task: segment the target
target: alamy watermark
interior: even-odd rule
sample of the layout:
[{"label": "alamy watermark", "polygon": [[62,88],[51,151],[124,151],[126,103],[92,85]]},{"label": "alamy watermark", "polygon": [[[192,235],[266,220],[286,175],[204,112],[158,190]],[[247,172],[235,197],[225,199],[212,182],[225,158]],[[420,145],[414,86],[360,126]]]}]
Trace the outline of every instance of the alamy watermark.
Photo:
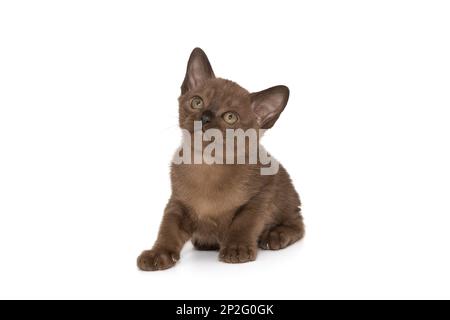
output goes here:
[{"label": "alamy watermark", "polygon": [[[185,129],[182,129],[183,135],[182,145],[173,158],[173,164],[217,164],[221,165],[226,164],[261,164],[260,171],[261,175],[273,175],[277,173],[279,169],[279,164],[277,160],[268,154],[259,141],[265,130],[262,129],[258,130],[251,128],[244,131],[243,129],[226,129],[225,133],[225,137],[221,130],[212,128],[202,131],[202,121],[195,121],[193,133]],[[204,142],[209,142],[206,146]]]}]

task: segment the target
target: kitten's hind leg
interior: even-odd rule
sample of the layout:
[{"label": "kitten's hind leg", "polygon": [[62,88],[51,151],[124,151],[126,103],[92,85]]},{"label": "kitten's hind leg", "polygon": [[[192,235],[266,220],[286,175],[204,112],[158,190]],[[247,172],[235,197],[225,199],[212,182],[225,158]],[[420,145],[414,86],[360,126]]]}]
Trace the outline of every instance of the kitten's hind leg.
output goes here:
[{"label": "kitten's hind leg", "polygon": [[205,251],[218,251],[220,248],[219,243],[218,243],[214,241],[203,241],[194,236],[191,241],[193,245],[196,250]]},{"label": "kitten's hind leg", "polygon": [[300,214],[296,213],[296,214],[290,217],[286,220],[279,224],[268,228],[264,231],[260,237],[259,242],[259,246],[261,249],[272,250],[277,250],[282,249],[290,245],[303,238],[304,234],[304,228],[303,219]]},{"label": "kitten's hind leg", "polygon": [[220,247],[219,244],[210,244],[198,243],[194,241],[192,241],[193,245],[196,250],[205,251],[218,251]]}]

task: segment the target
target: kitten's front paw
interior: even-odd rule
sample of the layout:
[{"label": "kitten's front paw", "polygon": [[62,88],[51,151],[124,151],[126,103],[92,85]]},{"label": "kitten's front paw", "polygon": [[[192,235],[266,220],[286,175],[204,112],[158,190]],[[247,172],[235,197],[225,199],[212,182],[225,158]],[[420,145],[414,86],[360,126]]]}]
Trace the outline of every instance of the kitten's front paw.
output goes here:
[{"label": "kitten's front paw", "polygon": [[224,246],[220,251],[219,254],[219,260],[228,263],[243,263],[253,261],[256,259],[257,248],[255,245],[237,244],[232,244]]},{"label": "kitten's front paw", "polygon": [[138,257],[137,262],[138,268],[143,271],[154,271],[167,269],[175,265],[179,258],[179,254],[171,251],[160,249],[154,249],[152,250],[145,251]]}]

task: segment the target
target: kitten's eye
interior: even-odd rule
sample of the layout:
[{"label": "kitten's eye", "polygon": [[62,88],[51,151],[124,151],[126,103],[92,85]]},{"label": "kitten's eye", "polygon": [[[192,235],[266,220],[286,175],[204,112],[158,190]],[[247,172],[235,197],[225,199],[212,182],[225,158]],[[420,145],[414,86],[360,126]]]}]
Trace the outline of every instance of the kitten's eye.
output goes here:
[{"label": "kitten's eye", "polygon": [[236,113],[232,112],[227,112],[222,115],[222,116],[225,122],[227,122],[229,124],[234,124],[238,119],[238,117]]},{"label": "kitten's eye", "polygon": [[202,98],[201,98],[197,96],[196,96],[191,99],[191,107],[194,109],[199,109],[203,108],[203,102]]}]

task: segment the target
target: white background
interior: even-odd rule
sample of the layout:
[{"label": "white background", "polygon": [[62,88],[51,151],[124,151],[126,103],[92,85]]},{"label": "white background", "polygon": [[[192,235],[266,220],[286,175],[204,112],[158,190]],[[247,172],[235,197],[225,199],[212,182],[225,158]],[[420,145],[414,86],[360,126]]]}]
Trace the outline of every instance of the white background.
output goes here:
[{"label": "white background", "polygon": [[[446,1],[222,1],[3,1],[0,5],[0,298],[206,298],[289,299],[312,298],[450,298],[450,175],[449,128],[450,114],[450,4]],[[152,245],[169,193],[169,161],[181,138],[177,125],[177,99],[188,56],[195,45],[205,49],[217,75],[237,81],[252,92],[283,83],[292,89],[289,104],[274,128],[266,135],[265,145],[288,169],[302,198],[308,233],[303,242],[278,252],[260,252],[257,262],[230,266],[217,260],[217,253],[199,252],[187,245],[177,266],[165,272],[143,273],[136,269],[137,254]]]}]

